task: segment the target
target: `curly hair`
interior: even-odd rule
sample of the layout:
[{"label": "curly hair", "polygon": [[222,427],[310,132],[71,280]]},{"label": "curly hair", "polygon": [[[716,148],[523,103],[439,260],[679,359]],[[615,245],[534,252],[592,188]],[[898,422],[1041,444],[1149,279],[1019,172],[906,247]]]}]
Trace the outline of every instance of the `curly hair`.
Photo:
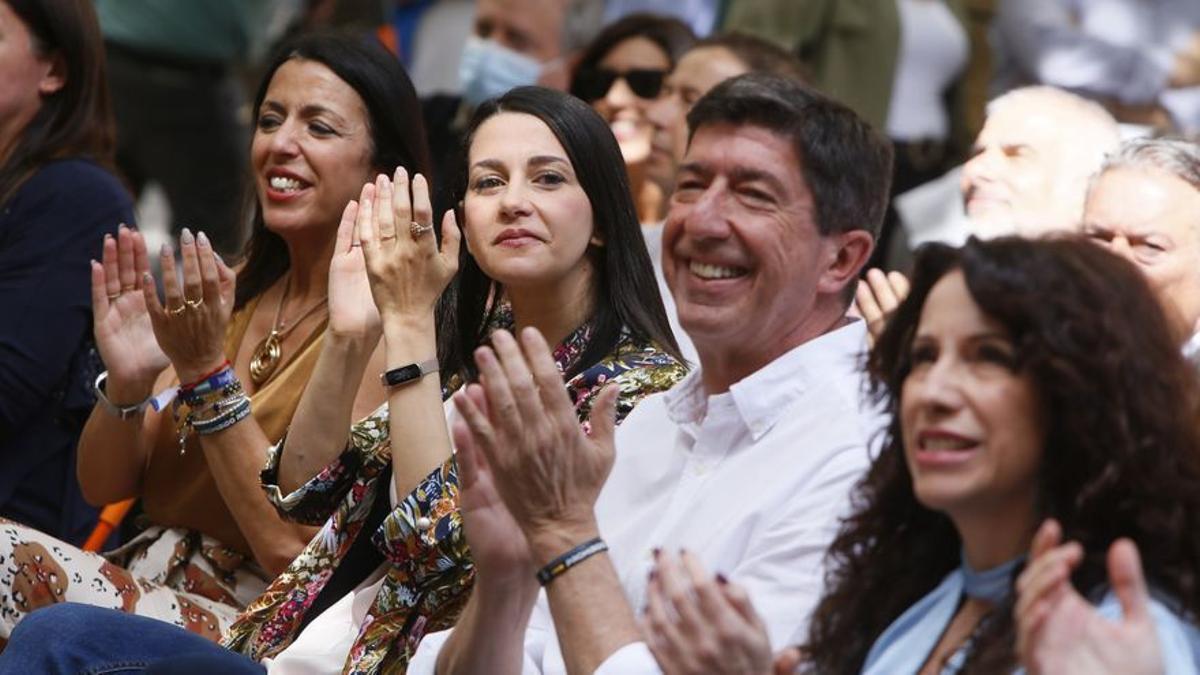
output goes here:
[{"label": "curly hair", "polygon": [[[898,308],[869,357],[873,393],[892,415],[880,454],[854,493],[854,507],[828,552],[826,592],[814,613],[806,647],[814,672],[859,672],[873,643],[890,624],[960,564],[961,541],[949,518],[918,503],[905,459],[899,412],[901,387],[911,369],[910,350],[925,301],[936,282],[955,269],[963,271],[970,294],[983,312],[1009,329],[1018,357],[1018,368],[1031,376],[1044,402],[1047,425],[1037,496],[1039,517],[1059,520],[1066,539],[1081,542],[1086,557],[1071,579],[1085,594],[1101,590],[1106,582],[1105,553],[1115,539],[1128,536],[1139,546],[1150,585],[1173,600],[1187,617],[1200,615],[1200,436],[1197,374],[1185,361],[1164,314],[1144,278],[1131,264],[1080,238],[1033,241],[1008,237],[985,242],[972,238],[961,250],[935,244],[919,252],[910,295]],[[968,672],[1009,672],[1015,664],[1012,605],[996,607],[969,648]]]}]

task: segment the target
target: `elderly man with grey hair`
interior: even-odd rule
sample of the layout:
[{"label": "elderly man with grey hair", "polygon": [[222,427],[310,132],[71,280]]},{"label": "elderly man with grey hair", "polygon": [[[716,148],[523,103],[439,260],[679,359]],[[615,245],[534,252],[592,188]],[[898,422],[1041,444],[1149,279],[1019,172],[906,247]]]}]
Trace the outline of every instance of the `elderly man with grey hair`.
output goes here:
[{"label": "elderly man with grey hair", "polygon": [[1127,258],[1141,269],[1153,287],[1177,331],[1186,355],[1194,361],[1200,358],[1200,200],[1200,144],[1182,139],[1127,140],[1103,165],[1091,182],[1084,211],[1083,228],[1087,236],[1105,244],[1113,251]]},{"label": "elderly man with grey hair", "polygon": [[[960,186],[965,214],[961,237],[974,236],[986,238],[1008,235],[1035,237],[1079,229],[1089,179],[1101,165],[1106,155],[1120,144],[1117,122],[1101,105],[1066,91],[1048,86],[1032,86],[1013,90],[991,101],[983,127],[962,170]],[[873,335],[882,330],[886,317],[907,294],[908,284],[903,274],[872,269],[858,288],[855,308],[867,320]]]}]

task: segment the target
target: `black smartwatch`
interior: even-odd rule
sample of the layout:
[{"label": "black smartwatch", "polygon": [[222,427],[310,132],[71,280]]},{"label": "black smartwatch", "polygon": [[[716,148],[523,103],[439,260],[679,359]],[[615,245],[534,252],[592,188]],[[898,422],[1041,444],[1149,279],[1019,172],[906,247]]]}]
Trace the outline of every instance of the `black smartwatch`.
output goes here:
[{"label": "black smartwatch", "polygon": [[380,376],[382,384],[387,387],[396,387],[416,381],[428,374],[439,370],[438,360],[434,358],[423,362],[410,364],[386,371]]}]

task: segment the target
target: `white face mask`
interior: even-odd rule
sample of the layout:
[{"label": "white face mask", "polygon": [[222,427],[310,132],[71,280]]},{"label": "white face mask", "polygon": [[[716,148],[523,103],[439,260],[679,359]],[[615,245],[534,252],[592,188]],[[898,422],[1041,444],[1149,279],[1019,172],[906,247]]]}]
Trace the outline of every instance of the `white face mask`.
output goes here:
[{"label": "white face mask", "polygon": [[468,37],[463,49],[459,71],[459,79],[464,100],[474,108],[488,99],[497,97],[516,87],[536,84],[543,70],[543,64],[532,58],[514,51],[495,42],[472,35]]}]

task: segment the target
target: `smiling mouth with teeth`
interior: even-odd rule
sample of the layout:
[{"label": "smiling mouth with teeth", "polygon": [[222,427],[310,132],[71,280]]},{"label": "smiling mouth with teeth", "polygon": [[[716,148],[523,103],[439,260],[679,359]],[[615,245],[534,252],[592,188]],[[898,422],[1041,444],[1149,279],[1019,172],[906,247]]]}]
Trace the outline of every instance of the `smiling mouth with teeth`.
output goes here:
[{"label": "smiling mouth with teeth", "polygon": [[702,263],[691,261],[689,264],[689,270],[695,275],[704,279],[726,279],[739,277],[746,274],[747,270],[736,267],[728,267]]},{"label": "smiling mouth with teeth", "polygon": [[298,190],[305,186],[297,179],[281,176],[274,176],[269,179],[269,184],[272,189],[285,192],[289,192]]}]

